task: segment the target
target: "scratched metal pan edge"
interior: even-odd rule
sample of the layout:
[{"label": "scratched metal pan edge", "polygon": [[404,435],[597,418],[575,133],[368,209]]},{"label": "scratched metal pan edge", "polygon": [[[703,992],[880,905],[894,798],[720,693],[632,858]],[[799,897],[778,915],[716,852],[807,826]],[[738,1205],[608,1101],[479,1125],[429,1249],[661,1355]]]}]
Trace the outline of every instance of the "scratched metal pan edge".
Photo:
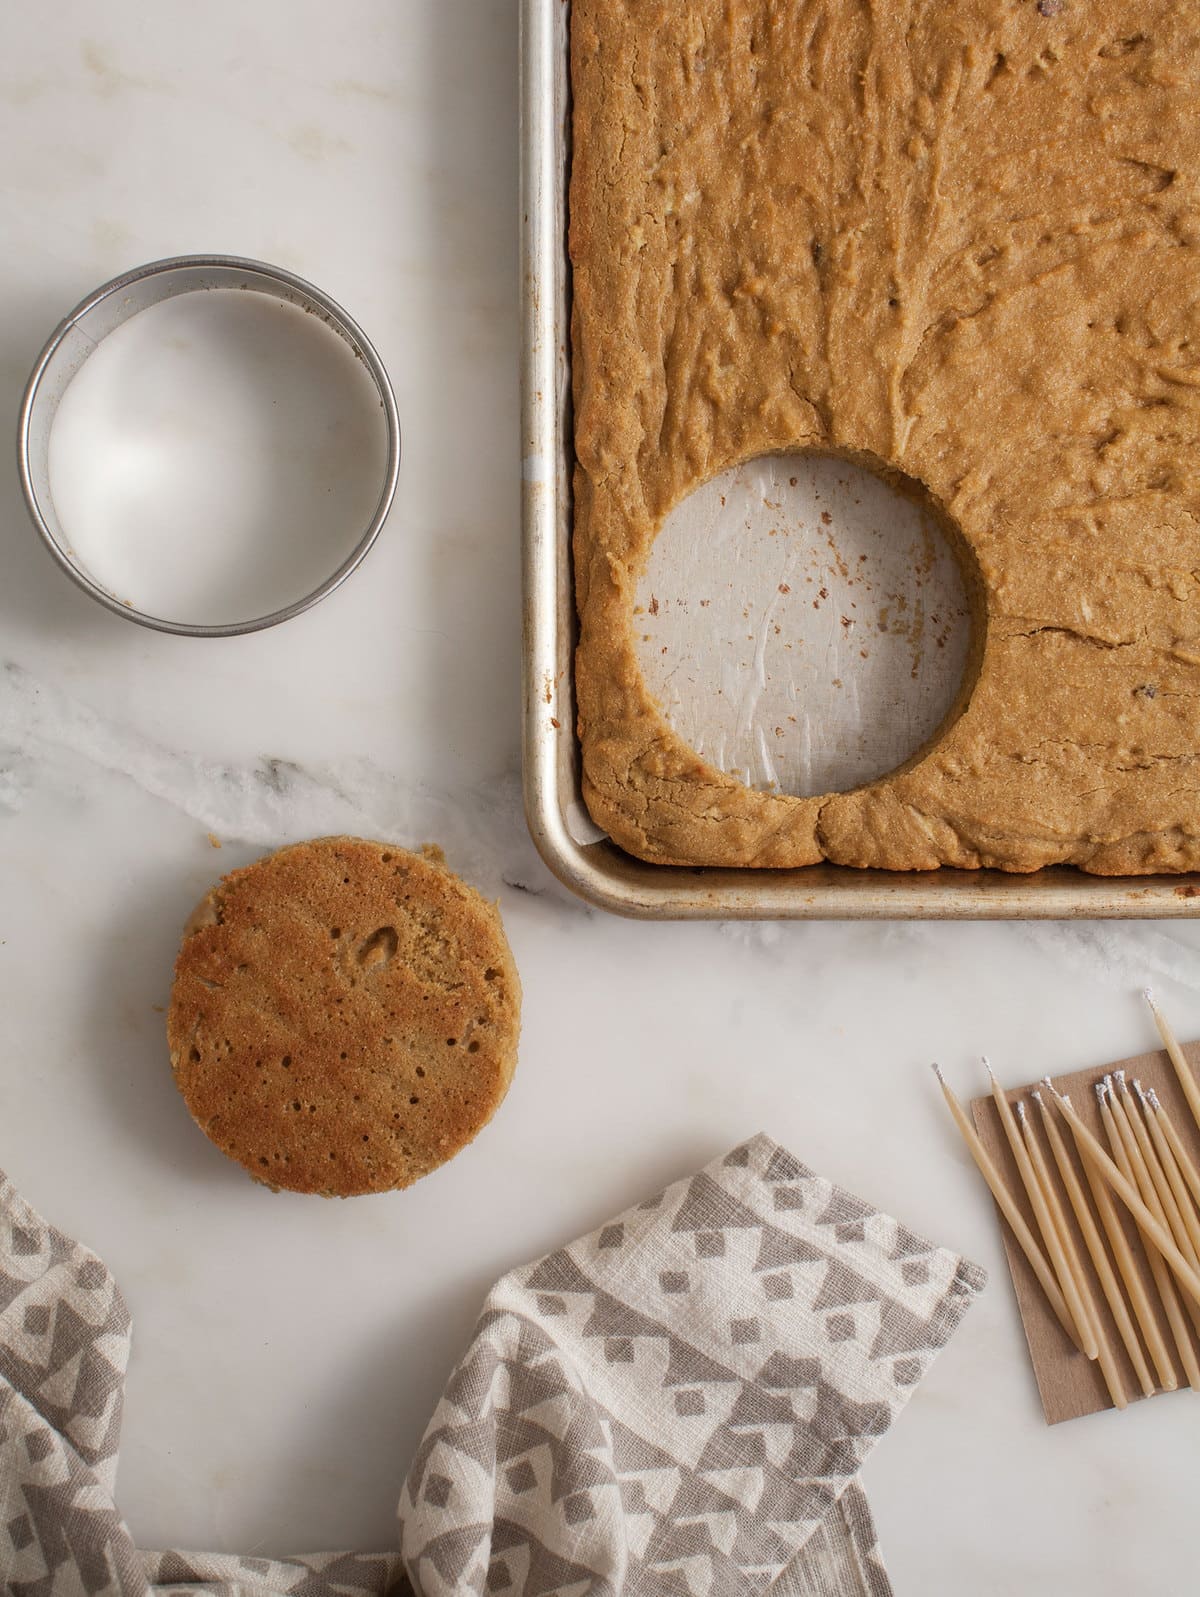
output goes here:
[{"label": "scratched metal pan edge", "polygon": [[1195,875],[1118,878],[1092,877],[1068,868],[1052,868],[1024,877],[994,871],[898,873],[823,865],[788,871],[693,869],[653,865],[636,860],[598,833],[588,818],[582,797],[572,684],[575,614],[570,557],[572,442],[570,409],[569,302],[566,223],[569,158],[568,0],[521,0],[521,148],[523,659],[523,737],[525,806],[531,836],[548,867],[573,892],[598,907],[624,916],[654,919],[1015,919],[1180,918],[1200,914],[1200,881]]}]

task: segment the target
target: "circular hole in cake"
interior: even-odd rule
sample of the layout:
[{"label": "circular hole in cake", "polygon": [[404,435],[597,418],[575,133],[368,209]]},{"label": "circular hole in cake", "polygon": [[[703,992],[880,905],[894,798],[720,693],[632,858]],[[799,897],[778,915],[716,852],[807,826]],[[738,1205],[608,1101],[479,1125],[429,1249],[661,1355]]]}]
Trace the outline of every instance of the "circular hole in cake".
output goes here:
[{"label": "circular hole in cake", "polygon": [[633,621],[635,648],[648,691],[678,735],[710,763],[759,790],[806,796],[856,788],[898,767],[926,745],[961,700],[972,651],[973,617],[958,541],[917,482],[901,489],[863,466],[827,455],[757,457],[698,488],[665,518],[638,586]]}]

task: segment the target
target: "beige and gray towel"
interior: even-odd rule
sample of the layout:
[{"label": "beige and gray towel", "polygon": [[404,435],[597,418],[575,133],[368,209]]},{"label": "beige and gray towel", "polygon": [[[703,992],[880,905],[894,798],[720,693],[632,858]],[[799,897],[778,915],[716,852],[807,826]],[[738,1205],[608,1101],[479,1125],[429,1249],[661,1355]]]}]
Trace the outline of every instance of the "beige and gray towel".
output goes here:
[{"label": "beige and gray towel", "polygon": [[583,1239],[504,1278],[488,1298],[469,1349],[451,1378],[414,1460],[400,1506],[400,1552],[380,1555],[337,1553],[281,1560],[138,1551],[113,1499],[130,1318],[116,1285],[98,1258],[52,1229],[0,1178],[0,1586],[15,1597],[145,1597],[151,1591],[247,1597],[372,1597],[415,1589],[420,1597],[748,1597],[884,1597],[891,1591],[857,1473],[982,1285],[983,1273],[819,1177],[762,1135]]}]

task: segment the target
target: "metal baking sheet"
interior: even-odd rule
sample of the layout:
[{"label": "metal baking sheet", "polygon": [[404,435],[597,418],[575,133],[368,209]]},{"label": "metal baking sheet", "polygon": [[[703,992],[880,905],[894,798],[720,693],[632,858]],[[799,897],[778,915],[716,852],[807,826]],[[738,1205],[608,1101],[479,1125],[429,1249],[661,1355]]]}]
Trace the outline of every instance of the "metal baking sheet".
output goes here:
[{"label": "metal baking sheet", "polygon": [[[676,729],[711,761],[764,789],[800,793],[850,786],[882,774],[932,733],[953,698],[966,651],[968,610],[950,556],[915,506],[898,535],[892,491],[844,464],[798,456],[747,466],[697,492],[664,525],[638,590],[638,654],[651,690]],[[952,870],[901,874],[823,865],[788,871],[693,869],[646,864],[621,851],[593,824],[583,804],[572,686],[575,616],[570,554],[572,449],[566,212],[569,165],[568,3],[564,0],[522,0],[522,148],[524,703],[524,772],[527,815],[533,838],[549,867],[571,890],[611,912],[647,918],[844,919],[873,918],[1147,918],[1193,916],[1200,908],[1200,879],[1194,876],[1100,878],[1059,867],[1027,875]]]}]

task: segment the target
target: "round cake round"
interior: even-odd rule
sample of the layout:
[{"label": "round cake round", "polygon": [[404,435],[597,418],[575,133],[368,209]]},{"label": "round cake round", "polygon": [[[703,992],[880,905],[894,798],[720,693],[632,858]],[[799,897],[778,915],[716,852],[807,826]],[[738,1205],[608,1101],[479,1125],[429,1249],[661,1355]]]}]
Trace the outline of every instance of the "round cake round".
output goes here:
[{"label": "round cake round", "polygon": [[387,843],[337,836],[291,845],[227,876],[204,899],[189,920],[175,968],[167,1035],[174,1078],[195,1121],[215,1145],[268,1187],[347,1197],[407,1186],[456,1154],[491,1118],[508,1089],[515,1068],[520,1009],[520,982],[497,910],[449,870],[437,848],[414,854]]}]

